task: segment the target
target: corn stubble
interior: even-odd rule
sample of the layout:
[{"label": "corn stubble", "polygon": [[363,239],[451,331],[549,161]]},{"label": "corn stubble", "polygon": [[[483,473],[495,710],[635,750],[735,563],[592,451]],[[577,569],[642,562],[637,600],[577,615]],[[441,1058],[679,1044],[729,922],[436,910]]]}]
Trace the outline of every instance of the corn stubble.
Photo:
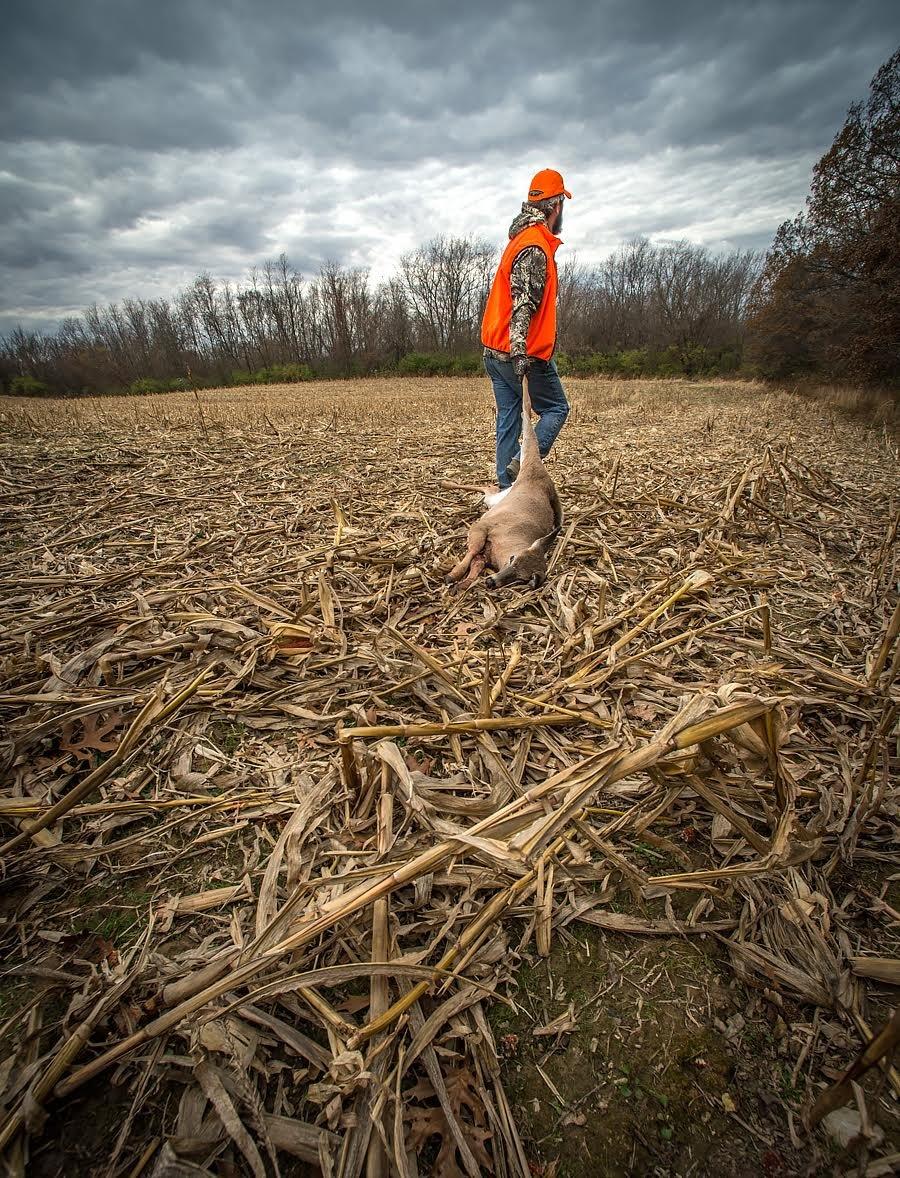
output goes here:
[{"label": "corn stubble", "polygon": [[[128,1084],[128,1115],[106,1149],[105,1173],[268,1173],[292,1156],[331,1175],[528,1175],[540,1152],[516,1127],[489,1015],[515,999],[517,962],[547,955],[581,923],[615,936],[717,938],[740,982],[777,1004],[794,1003],[816,1035],[798,1034],[809,1126],[790,1124],[798,1149],[816,1151],[815,1125],[872,1068],[882,1077],[868,1111],[900,1090],[890,1058],[897,1020],[872,1024],[897,976],[896,915],[879,888],[850,883],[854,866],[885,873],[895,852],[897,675],[897,456],[892,439],[808,403],[752,385],[570,382],[574,412],[551,460],[567,520],[543,591],[448,596],[441,580],[477,503],[437,483],[489,478],[491,430],[484,382],[384,380],[142,398],[4,404],[2,653],[4,949],[11,1002],[5,1004],[2,1144],[14,1173],[53,1130],[53,1114],[89,1085]],[[85,927],[82,917],[93,903],[130,916],[130,927]],[[826,1024],[857,1038],[858,1060],[821,1038]],[[651,874],[636,848],[646,836],[671,862]]]}]

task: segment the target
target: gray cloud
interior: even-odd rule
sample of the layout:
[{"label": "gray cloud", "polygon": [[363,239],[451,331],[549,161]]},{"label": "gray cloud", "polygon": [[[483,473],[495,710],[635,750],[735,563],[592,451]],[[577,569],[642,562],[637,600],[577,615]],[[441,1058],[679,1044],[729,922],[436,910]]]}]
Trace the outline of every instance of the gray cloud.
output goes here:
[{"label": "gray cloud", "polygon": [[566,242],[588,264],[632,234],[699,240],[715,248],[766,248],[778,223],[801,207],[813,162],[827,148],[850,102],[863,97],[874,69],[893,52],[899,28],[893,0],[847,5],[834,0],[766,0],[718,5],[627,0],[587,5],[564,0],[550,12],[530,2],[490,6],[466,0],[439,9],[411,0],[332,0],[329,4],[169,1],[153,6],[133,0],[84,0],[79,4],[34,0],[9,14],[0,53],[0,292],[0,333],[18,322],[49,326],[95,301],[170,294],[202,269],[230,279],[283,250],[308,274],[327,259],[389,272],[403,251],[439,231],[480,234],[500,242],[532,171],[549,163],[563,170],[576,198],[567,214]]}]

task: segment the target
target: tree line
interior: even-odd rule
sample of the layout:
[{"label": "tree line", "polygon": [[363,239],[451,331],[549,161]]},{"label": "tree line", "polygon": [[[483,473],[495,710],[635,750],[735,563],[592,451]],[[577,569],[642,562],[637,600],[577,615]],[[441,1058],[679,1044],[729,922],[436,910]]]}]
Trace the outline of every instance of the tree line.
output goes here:
[{"label": "tree line", "polygon": [[[172,299],[131,298],[66,319],[54,333],[14,330],[0,345],[0,376],[6,391],[29,394],[138,393],[226,384],[247,384],[384,373],[415,374],[465,374],[480,370],[480,318],[499,254],[492,244],[473,237],[438,236],[402,257],[395,275],[374,284],[367,271],[328,263],[311,279],[298,274],[285,255],[253,269],[242,283],[219,282],[206,272]],[[685,242],[657,246],[638,237],[619,248],[594,269],[570,260],[560,268],[559,362],[564,371],[686,375],[734,370],[741,362],[745,313],[758,269],[758,257],[749,251],[715,255],[705,248]]]},{"label": "tree line", "polygon": [[748,320],[748,358],[764,376],[780,379],[809,375],[830,380],[900,388],[900,48],[874,75],[866,102],[853,103],[831,147],[816,165],[805,211],[780,226],[752,294]]}]

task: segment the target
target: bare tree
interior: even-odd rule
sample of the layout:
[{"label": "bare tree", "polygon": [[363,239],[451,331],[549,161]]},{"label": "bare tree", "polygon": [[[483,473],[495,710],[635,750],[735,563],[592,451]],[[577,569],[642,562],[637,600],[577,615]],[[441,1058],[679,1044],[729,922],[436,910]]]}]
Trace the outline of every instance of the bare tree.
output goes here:
[{"label": "bare tree", "polygon": [[437,351],[450,352],[472,347],[474,330],[484,305],[491,277],[494,250],[488,243],[472,238],[458,238],[439,236],[401,257],[400,268],[416,333],[424,346]]}]

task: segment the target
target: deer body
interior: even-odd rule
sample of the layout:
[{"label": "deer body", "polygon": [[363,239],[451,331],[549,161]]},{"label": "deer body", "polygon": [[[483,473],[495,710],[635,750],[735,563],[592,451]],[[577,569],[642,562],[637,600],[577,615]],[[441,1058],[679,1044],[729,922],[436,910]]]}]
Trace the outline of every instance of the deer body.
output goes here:
[{"label": "deer body", "polygon": [[562,524],[562,509],[555,486],[541,459],[531,417],[531,406],[526,380],[523,384],[523,415],[521,468],[512,487],[502,491],[484,493],[488,510],[470,527],[466,554],[450,572],[447,579],[462,588],[472,583],[486,567],[496,571],[487,581],[492,588],[518,580],[527,582],[533,589],[544,582],[547,574],[547,557]]}]

